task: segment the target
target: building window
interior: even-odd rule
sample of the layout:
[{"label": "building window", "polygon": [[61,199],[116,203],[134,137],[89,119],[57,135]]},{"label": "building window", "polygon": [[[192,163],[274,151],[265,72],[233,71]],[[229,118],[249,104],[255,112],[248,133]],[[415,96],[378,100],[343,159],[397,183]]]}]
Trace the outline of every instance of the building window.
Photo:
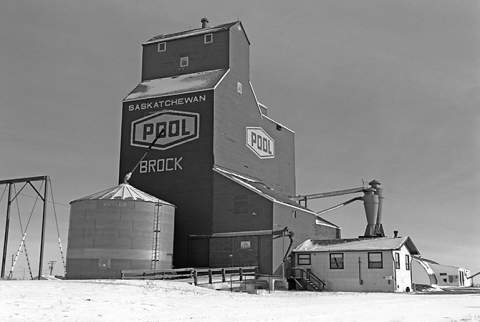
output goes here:
[{"label": "building window", "polygon": [[242,94],[242,83],[238,82],[237,83],[237,92],[241,94]]},{"label": "building window", "polygon": [[399,253],[395,253],[395,265],[396,269],[400,269],[400,255]]},{"label": "building window", "polygon": [[160,42],[162,43],[158,43],[158,52],[161,52],[166,51],[166,43],[164,42]]},{"label": "building window", "polygon": [[383,267],[383,256],[381,252],[369,252],[368,255],[368,268],[371,269],[382,269]]},{"label": "building window", "polygon": [[297,256],[298,261],[298,265],[311,265],[311,254],[298,254],[298,258]]},{"label": "building window", "polygon": [[330,253],[330,269],[343,269],[344,267],[344,254],[342,253]]},{"label": "building window", "polygon": [[406,270],[410,270],[410,259],[408,254],[405,255],[405,260]]},{"label": "building window", "polygon": [[205,44],[210,43],[214,42],[213,41],[213,34],[211,33],[207,34],[205,34],[204,37],[204,42]]},{"label": "building window", "polygon": [[181,57],[180,60],[180,67],[187,67],[188,65],[188,57]]}]

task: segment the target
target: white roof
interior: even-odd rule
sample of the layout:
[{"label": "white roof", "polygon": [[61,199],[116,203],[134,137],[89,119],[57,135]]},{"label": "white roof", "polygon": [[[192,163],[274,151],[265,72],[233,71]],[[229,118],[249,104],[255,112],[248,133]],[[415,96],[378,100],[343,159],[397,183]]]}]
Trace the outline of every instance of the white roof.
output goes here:
[{"label": "white roof", "polygon": [[418,250],[409,237],[402,237],[396,238],[383,237],[379,238],[366,238],[344,239],[318,240],[308,239],[293,250],[296,252],[325,252],[340,251],[344,252],[349,251],[369,251],[392,250],[398,250],[405,244],[412,255],[417,255],[419,254]]},{"label": "white roof", "polygon": [[136,86],[132,92],[125,97],[124,101],[129,101],[161,96],[192,92],[210,89],[213,89],[215,86],[222,78],[226,74],[228,70],[224,69],[216,69],[218,70],[205,71],[177,76],[154,79],[142,82]]},{"label": "white roof", "polygon": [[127,183],[122,183],[122,184],[82,198],[72,201],[71,203],[84,200],[127,200],[148,202],[159,203],[174,206],[167,202],[157,198],[138,189],[134,187]]}]

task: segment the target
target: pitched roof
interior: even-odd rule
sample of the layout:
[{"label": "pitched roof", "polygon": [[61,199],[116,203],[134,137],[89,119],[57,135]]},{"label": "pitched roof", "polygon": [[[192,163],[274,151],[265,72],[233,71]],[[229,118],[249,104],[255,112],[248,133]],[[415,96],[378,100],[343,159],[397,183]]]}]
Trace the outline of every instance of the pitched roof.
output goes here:
[{"label": "pitched roof", "polygon": [[[240,21],[231,22],[219,25],[210,27],[193,29],[185,31],[168,34],[157,35],[149,40],[142,45],[145,45],[155,43],[177,39],[200,35],[210,33],[214,33],[216,32],[230,29],[234,25],[238,24],[242,25]],[[243,31],[243,26],[241,26],[241,27]]]},{"label": "pitched roof", "polygon": [[129,101],[161,96],[192,92],[210,89],[213,89],[228,71],[227,69],[216,69],[218,70],[213,70],[187,74],[177,76],[155,79],[142,82],[135,87],[125,98],[124,101]]},{"label": "pitched roof", "polygon": [[259,179],[251,177],[228,170],[216,166],[213,170],[223,176],[239,184],[265,198],[274,202],[287,205],[294,208],[304,211],[311,214],[316,217],[317,224],[336,228],[340,228],[338,226],[320,217],[316,216],[315,212],[311,211],[310,209],[306,208],[280,193],[276,191],[265,183]]},{"label": "pitched roof", "polygon": [[420,257],[416,257],[416,259],[421,260],[428,263],[433,264],[440,265],[442,265],[437,262],[426,258],[421,257],[420,259]]},{"label": "pitched roof", "polygon": [[391,238],[387,237],[377,238],[364,238],[342,239],[320,240],[315,240],[311,239],[307,240],[295,248],[294,251],[299,252],[320,252],[343,251],[368,251],[391,250],[398,250],[405,244],[412,255],[418,255],[420,254],[418,250],[411,239],[408,237]]},{"label": "pitched roof", "polygon": [[167,202],[157,198],[138,189],[134,187],[127,183],[123,183],[119,185],[78,199],[71,202],[71,203],[84,200],[124,200],[139,201],[148,202],[159,203],[167,205],[173,205]]}]

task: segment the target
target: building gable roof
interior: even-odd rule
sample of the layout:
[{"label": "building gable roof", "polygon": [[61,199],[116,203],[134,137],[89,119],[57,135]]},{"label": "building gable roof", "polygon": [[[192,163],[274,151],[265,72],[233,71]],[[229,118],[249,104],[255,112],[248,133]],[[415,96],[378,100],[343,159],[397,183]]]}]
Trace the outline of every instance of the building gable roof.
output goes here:
[{"label": "building gable roof", "polygon": [[312,211],[310,209],[306,208],[280,193],[276,191],[265,183],[259,179],[246,176],[242,174],[236,173],[230,170],[223,169],[217,166],[213,170],[217,173],[239,184],[265,198],[273,202],[284,204],[297,209],[310,213],[316,217],[317,224],[336,228],[340,228],[338,226],[319,217]]},{"label": "building gable roof", "polygon": [[149,80],[139,83],[124,99],[124,101],[130,101],[148,98],[170,95],[193,92],[211,89],[214,89],[215,87],[228,72],[228,69],[216,69],[218,70],[213,70],[187,74],[182,75]]},{"label": "building gable roof", "polygon": [[233,22],[222,24],[216,26],[201,28],[193,29],[185,31],[167,34],[158,35],[150,39],[142,45],[148,45],[154,43],[162,42],[167,41],[195,36],[227,30],[234,26],[238,24],[241,28],[242,32],[243,31],[248,42],[250,44],[248,38],[240,21]]},{"label": "building gable roof", "polygon": [[412,255],[418,255],[420,254],[418,250],[411,239],[408,237],[388,238],[390,237],[374,238],[364,238],[342,239],[320,240],[315,240],[311,239],[307,240],[294,249],[295,252],[326,252],[339,251],[343,252],[354,251],[371,251],[394,250],[399,250],[404,244]]}]

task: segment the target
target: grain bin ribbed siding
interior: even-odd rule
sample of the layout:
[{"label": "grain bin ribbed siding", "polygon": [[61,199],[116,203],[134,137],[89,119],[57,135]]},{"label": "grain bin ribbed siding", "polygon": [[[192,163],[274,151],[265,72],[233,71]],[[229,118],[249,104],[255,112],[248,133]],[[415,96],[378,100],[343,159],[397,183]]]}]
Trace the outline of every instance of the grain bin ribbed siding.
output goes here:
[{"label": "grain bin ribbed siding", "polygon": [[[173,205],[147,194],[127,184],[122,184],[118,186],[71,202],[71,206],[68,247],[67,254],[67,279],[120,278],[120,270],[131,269],[171,268],[173,252],[173,238],[175,209]],[[155,219],[158,218],[158,225]]]}]

